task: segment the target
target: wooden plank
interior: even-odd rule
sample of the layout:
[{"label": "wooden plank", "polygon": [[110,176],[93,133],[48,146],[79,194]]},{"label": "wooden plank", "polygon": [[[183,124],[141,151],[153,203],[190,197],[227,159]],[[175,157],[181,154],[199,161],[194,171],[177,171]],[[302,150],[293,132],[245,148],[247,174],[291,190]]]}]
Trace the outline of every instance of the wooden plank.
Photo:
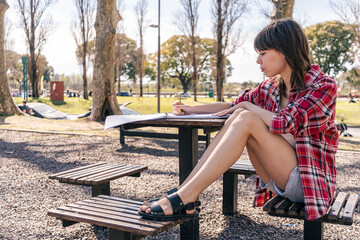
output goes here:
[{"label": "wooden plank", "polygon": [[116,165],[108,164],[105,166],[100,167],[102,168],[95,169],[91,171],[83,171],[70,175],[64,176],[64,178],[69,178],[69,182],[72,183],[79,183],[78,180],[79,179],[91,176],[102,173],[103,172],[110,171],[115,168],[122,167],[126,166],[124,165],[118,166]]},{"label": "wooden plank", "polygon": [[343,219],[344,221],[348,223],[352,223],[353,221],[353,217],[355,210],[356,207],[358,203],[359,199],[359,195],[355,194],[351,194],[348,199],[344,208]]},{"label": "wooden plank", "polygon": [[75,177],[78,175],[83,174],[87,174],[91,173],[105,169],[110,168],[108,167],[112,167],[108,165],[110,164],[103,164],[105,165],[98,166],[94,168],[88,169],[84,169],[77,171],[73,171],[73,172],[61,175],[59,175],[56,179],[60,181],[69,181],[70,178]]},{"label": "wooden plank", "polygon": [[134,174],[142,172],[143,170],[147,168],[147,167],[145,168],[130,168],[129,170],[125,171],[114,172],[114,173],[105,176],[101,176],[101,178],[96,178],[91,180],[90,184],[93,185],[97,185],[111,181],[121,177],[128,176],[130,176]]},{"label": "wooden plank", "polygon": [[328,216],[329,219],[333,220],[338,218],[341,210],[345,203],[346,199],[347,198],[349,194],[348,193],[340,192],[336,198],[333,204],[332,205],[331,210]]},{"label": "wooden plank", "polygon": [[275,211],[277,214],[281,214],[285,215],[293,203],[289,199],[285,198],[284,199],[281,203],[276,206]]},{"label": "wooden plank", "polygon": [[77,168],[72,169],[65,171],[50,175],[49,178],[50,179],[56,179],[57,176],[69,173],[80,170],[94,167],[99,166],[107,163],[97,163],[95,164],[89,165]]},{"label": "wooden plank", "polygon": [[288,213],[291,216],[300,216],[300,212],[304,207],[304,203],[295,203],[289,208]]},{"label": "wooden plank", "polygon": [[[60,207],[56,209],[69,212],[69,216],[73,213],[81,214],[89,216],[100,217],[104,219],[114,220],[126,223],[142,226],[156,229],[156,231],[160,231],[163,229],[164,225],[157,224],[149,221],[146,221],[141,218],[136,219],[131,217],[123,216],[121,212],[115,211],[106,211],[90,210],[82,207],[78,207],[77,205],[68,205],[65,207]],[[139,215],[135,212],[134,211],[132,215]],[[126,215],[130,215],[132,214],[128,214]]]},{"label": "wooden plank", "polygon": [[285,198],[282,197],[277,195],[278,196],[276,196],[272,198],[263,206],[263,210],[267,212],[268,212],[272,211],[275,206],[281,201]]},{"label": "wooden plank", "polygon": [[103,177],[101,176],[106,176],[115,172],[122,173],[120,172],[125,171],[131,168],[130,166],[125,165],[120,167],[115,167],[108,169],[105,171],[96,172],[90,175],[85,176],[81,176],[76,179],[76,182],[79,184],[91,184],[92,180],[95,179],[99,178],[100,179]]},{"label": "wooden plank", "polygon": [[89,223],[95,225],[107,227],[123,231],[130,232],[135,232],[142,235],[153,235],[158,232],[157,229],[153,228],[146,227],[139,225],[126,223],[121,221],[109,219],[105,219],[100,217],[84,215],[85,214],[80,214],[75,212],[71,212],[59,210],[50,210],[48,213],[49,216],[52,216],[57,218],[64,219],[72,221]]}]

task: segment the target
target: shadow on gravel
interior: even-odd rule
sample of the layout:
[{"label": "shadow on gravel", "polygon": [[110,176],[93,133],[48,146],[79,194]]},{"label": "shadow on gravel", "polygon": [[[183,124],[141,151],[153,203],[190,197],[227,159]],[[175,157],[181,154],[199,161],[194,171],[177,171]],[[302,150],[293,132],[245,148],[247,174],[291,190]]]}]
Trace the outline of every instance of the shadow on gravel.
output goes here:
[{"label": "shadow on gravel", "polygon": [[[65,162],[60,162],[53,158],[45,157],[46,153],[42,152],[32,151],[28,150],[29,147],[35,147],[33,146],[44,148],[48,147],[45,145],[28,144],[23,142],[13,143],[9,143],[5,141],[1,141],[0,150],[0,158],[16,158],[24,162],[27,162],[32,164],[36,164],[41,170],[52,173],[55,173],[77,167],[88,165],[88,163],[82,163],[77,160]],[[50,152],[55,156],[58,155],[64,155],[72,151],[65,151],[62,150],[58,151],[54,151]],[[98,144],[89,144],[84,150],[93,148],[97,145],[101,145],[100,143]]]},{"label": "shadow on gravel", "polygon": [[115,150],[116,152],[121,153],[125,152],[132,153],[138,153],[151,155],[156,156],[170,156],[168,157],[178,156],[178,151],[176,150],[168,150],[164,151],[163,149],[155,149],[150,146],[151,147],[137,147],[125,144],[126,145],[122,145],[122,148]]},{"label": "shadow on gravel", "polygon": [[239,215],[231,216],[226,217],[227,226],[224,231],[219,234],[218,239],[226,239],[233,238],[236,236],[240,239],[302,239],[303,234],[296,229],[290,229],[292,228],[287,229],[276,227],[262,223],[260,224],[256,222],[247,216],[240,214]]}]

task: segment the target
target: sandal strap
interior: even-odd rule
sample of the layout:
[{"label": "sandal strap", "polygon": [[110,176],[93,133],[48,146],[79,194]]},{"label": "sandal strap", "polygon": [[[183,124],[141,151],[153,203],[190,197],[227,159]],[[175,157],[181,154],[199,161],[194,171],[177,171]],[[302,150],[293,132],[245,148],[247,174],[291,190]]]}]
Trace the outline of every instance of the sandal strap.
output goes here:
[{"label": "sandal strap", "polygon": [[185,205],[184,204],[181,199],[177,193],[172,193],[174,194],[169,195],[166,197],[170,202],[172,207],[173,213],[174,214],[185,214],[186,212],[186,210],[192,210],[201,205],[201,202],[199,201],[191,202]]},{"label": "sandal strap", "polygon": [[184,208],[187,210],[194,210],[195,208],[200,206],[201,204],[201,202],[199,201],[194,201],[196,202],[191,202],[185,205]]},{"label": "sandal strap", "polygon": [[159,202],[155,202],[151,203],[149,207],[150,207],[152,214],[157,215],[165,215],[164,211],[163,210],[159,204],[157,203]]}]

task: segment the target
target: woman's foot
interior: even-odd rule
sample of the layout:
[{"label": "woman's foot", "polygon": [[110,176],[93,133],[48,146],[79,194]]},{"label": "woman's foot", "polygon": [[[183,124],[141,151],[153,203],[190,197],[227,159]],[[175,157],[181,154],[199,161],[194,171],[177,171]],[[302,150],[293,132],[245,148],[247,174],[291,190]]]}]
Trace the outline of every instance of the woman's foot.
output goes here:
[{"label": "woman's foot", "polygon": [[154,202],[149,205],[144,205],[140,207],[139,214],[146,218],[163,221],[168,221],[198,217],[198,212],[194,209],[199,206],[200,202],[189,199],[185,196],[181,196],[181,193],[177,192],[179,193],[174,193],[170,195],[165,198],[163,198],[156,202]]}]

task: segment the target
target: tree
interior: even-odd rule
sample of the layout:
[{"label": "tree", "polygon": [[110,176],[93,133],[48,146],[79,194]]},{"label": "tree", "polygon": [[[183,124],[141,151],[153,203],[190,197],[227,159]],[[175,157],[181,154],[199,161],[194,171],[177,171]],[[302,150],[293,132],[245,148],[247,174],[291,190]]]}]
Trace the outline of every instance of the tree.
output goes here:
[{"label": "tree", "polygon": [[240,36],[241,29],[240,26],[235,34],[233,31],[240,18],[247,12],[248,0],[213,0],[213,7],[212,11],[214,20],[215,30],[215,40],[216,48],[215,46],[216,62],[216,85],[217,101],[223,101],[223,83],[225,80],[225,73],[226,57],[234,53],[237,48],[241,45]]},{"label": "tree", "polygon": [[352,64],[354,61],[354,57],[352,51],[353,50],[354,36],[351,30],[344,24],[338,21],[331,21],[327,22],[321,23],[305,28],[305,32],[309,41],[311,58],[313,62],[318,63],[323,72],[335,77],[340,72],[345,72],[347,69],[345,64]]},{"label": "tree", "polygon": [[[171,85],[175,85],[173,81],[174,79],[178,79],[182,86],[184,92],[186,92],[190,89],[192,77],[192,57],[187,50],[191,47],[190,39],[186,35],[174,36],[161,45],[161,54],[162,58],[161,69],[162,82],[169,81]],[[210,39],[198,39],[195,41],[199,42],[195,50],[199,53],[197,60],[197,71],[202,78],[211,79],[212,68],[214,57],[214,40]],[[149,75],[151,79],[155,79],[156,73],[156,55],[152,55],[150,66],[147,66],[146,71]]]},{"label": "tree", "polygon": [[4,48],[5,42],[4,33],[5,35],[4,28],[4,17],[5,13],[9,7],[6,1],[7,0],[0,0],[0,115],[4,115],[23,114],[17,107],[12,99],[9,87],[6,73],[5,60],[5,52]]},{"label": "tree", "polygon": [[87,51],[88,49],[87,45],[93,35],[93,16],[95,9],[94,4],[96,3],[92,0],[73,0],[77,10],[77,17],[73,19],[72,30],[72,34],[77,46],[81,46],[82,53],[81,56],[81,64],[83,72],[83,95],[84,99],[88,99],[88,87],[87,72],[89,55]]},{"label": "tree", "polygon": [[[359,52],[360,46],[360,1],[358,0],[330,0],[330,5],[332,9],[348,27],[353,33],[356,39],[356,43]],[[360,56],[358,60],[360,61]]]},{"label": "tree", "polygon": [[136,45],[136,41],[128,37],[124,34],[116,34],[115,55],[115,59],[117,70],[117,74],[118,74],[117,78],[118,84],[118,92],[120,95],[121,89],[121,77],[125,77],[127,79],[125,80],[132,79],[135,81],[137,70],[136,66],[137,62],[138,50]]},{"label": "tree", "polygon": [[140,97],[144,96],[143,95],[143,85],[142,83],[144,71],[144,60],[145,62],[144,56],[145,56],[143,52],[144,39],[145,29],[146,31],[145,19],[146,13],[147,15],[148,1],[146,0],[139,0],[136,5],[135,7],[135,11],[137,16],[137,22],[139,38],[139,44],[138,55],[137,68],[139,76]]},{"label": "tree", "polygon": [[197,59],[196,61],[197,55],[196,51],[197,45],[197,40],[200,39],[196,37],[196,32],[198,23],[199,15],[198,8],[201,0],[179,0],[182,7],[182,11],[178,12],[176,22],[176,24],[182,33],[190,38],[191,47],[190,47],[189,51],[191,55],[192,61],[192,85],[194,96],[194,101],[197,101],[197,83],[198,79],[197,66]]},{"label": "tree", "polygon": [[360,68],[357,68],[355,67],[345,73],[343,77],[343,79],[347,81],[351,86],[355,88],[359,88],[360,86]]},{"label": "tree", "polygon": [[19,13],[21,20],[21,25],[25,33],[28,46],[30,59],[29,60],[29,77],[32,88],[33,97],[39,97],[39,82],[41,74],[38,69],[37,63],[43,47],[47,40],[47,38],[51,32],[53,28],[53,22],[51,17],[49,15],[46,19],[44,15],[47,9],[53,4],[54,0],[17,0],[17,9]]},{"label": "tree", "polygon": [[115,56],[115,37],[117,24],[121,17],[116,7],[116,0],[97,0],[97,11],[95,24],[96,38],[95,50],[96,49],[93,78],[93,99],[92,112],[90,118],[99,121],[104,121],[108,115],[117,114],[121,114],[116,97],[114,76]]},{"label": "tree", "polygon": [[272,0],[273,4],[274,4],[272,13],[270,18],[271,20],[272,21],[280,19],[284,19],[288,18],[292,19],[293,17],[293,10],[295,2],[295,0]]},{"label": "tree", "polygon": [[9,82],[16,82],[20,84],[22,80],[22,76],[23,74],[22,69],[22,65],[20,61],[19,63],[19,59],[21,59],[21,55],[13,51],[9,50],[5,50],[6,67],[6,71]]}]

